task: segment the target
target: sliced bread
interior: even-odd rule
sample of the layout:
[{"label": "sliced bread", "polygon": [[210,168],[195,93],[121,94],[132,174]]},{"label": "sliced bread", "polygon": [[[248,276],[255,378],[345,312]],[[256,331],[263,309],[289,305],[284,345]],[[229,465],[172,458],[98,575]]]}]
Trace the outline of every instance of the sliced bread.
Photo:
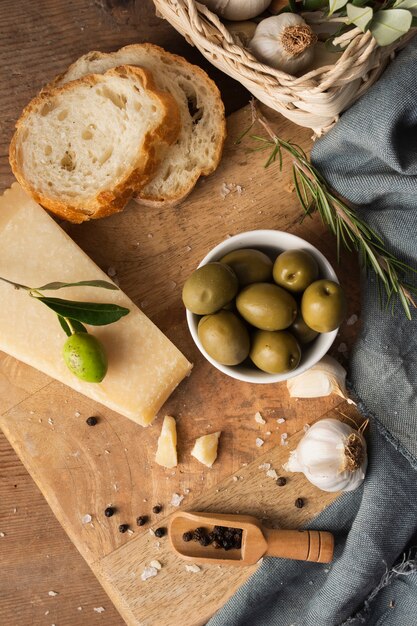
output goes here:
[{"label": "sliced bread", "polygon": [[218,89],[215,84],[202,69],[189,63],[181,57],[172,54],[153,44],[132,44],[112,53],[90,52],[78,59],[67,71],[55,80],[55,84],[62,84],[92,73],[102,73],[113,67],[125,64],[139,66],[152,72],[157,87],[171,94],[175,99],[179,107],[181,119],[181,130],[177,141],[170,148],[152,180],[136,195],[137,200],[145,204],[157,207],[175,205],[189,194],[201,175],[208,175],[215,170],[220,160],[226,133],[225,115],[223,103]]},{"label": "sliced bread", "polygon": [[155,86],[151,73],[137,67],[121,66],[100,74],[91,74],[62,86],[51,87],[44,90],[26,107],[16,125],[16,130],[10,146],[10,161],[14,174],[23,187],[43,206],[63,218],[76,223],[105,216],[121,210],[132,196],[145,186],[152,177],[168,146],[177,140],[180,129],[180,115],[175,99],[170,95],[162,92]]}]

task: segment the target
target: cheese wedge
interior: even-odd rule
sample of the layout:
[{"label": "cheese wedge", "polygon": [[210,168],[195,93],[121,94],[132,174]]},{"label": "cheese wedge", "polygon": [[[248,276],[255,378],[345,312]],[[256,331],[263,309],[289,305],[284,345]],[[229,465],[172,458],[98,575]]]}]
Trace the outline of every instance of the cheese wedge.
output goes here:
[{"label": "cheese wedge", "polygon": [[165,416],[162,427],[160,436],[159,436],[155,461],[160,465],[169,469],[177,466],[177,440],[176,423],[174,417],[170,416]]},{"label": "cheese wedge", "polygon": [[[112,291],[89,287],[66,288],[56,292],[44,292],[50,295],[75,300],[110,302],[129,308],[130,313],[114,324],[88,329],[104,344],[108,357],[109,365],[107,374],[101,384],[82,382],[66,368],[62,355],[62,347],[66,338],[54,312],[32,298],[23,290],[17,290],[0,280],[0,349],[65,384],[77,391],[144,426],[148,425],[177,385],[190,371],[191,365],[183,355],[122,291]],[[17,182],[0,197],[0,276],[18,283],[36,287],[53,281],[74,282],[97,279],[110,280],[37,203],[28,196]]]},{"label": "cheese wedge", "polygon": [[217,457],[218,443],[221,434],[221,430],[217,432],[202,436],[197,439],[191,453],[197,460],[208,467],[212,466]]}]

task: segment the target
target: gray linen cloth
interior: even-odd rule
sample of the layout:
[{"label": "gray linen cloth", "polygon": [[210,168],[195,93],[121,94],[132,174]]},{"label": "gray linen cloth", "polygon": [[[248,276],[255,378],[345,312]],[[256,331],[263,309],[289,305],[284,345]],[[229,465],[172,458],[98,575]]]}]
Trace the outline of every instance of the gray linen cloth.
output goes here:
[{"label": "gray linen cloth", "polygon": [[[342,495],[308,526],[334,531],[336,539],[335,558],[331,566],[267,558],[259,569],[209,622],[209,626],[327,626],[367,624],[371,626],[417,626],[417,562],[415,554],[417,543],[417,312],[412,312],[413,320],[408,322],[399,306],[393,312],[381,310],[375,280],[370,274],[362,282],[362,332],[351,357],[350,380],[364,412],[372,418],[368,435],[369,466],[365,482],[358,490]],[[385,240],[390,250],[417,269],[417,37],[392,63],[377,83],[347,112],[327,135],[316,143],[312,156],[313,162],[337,191],[356,205],[359,213]],[[417,285],[417,277],[410,276],[410,282]]]}]

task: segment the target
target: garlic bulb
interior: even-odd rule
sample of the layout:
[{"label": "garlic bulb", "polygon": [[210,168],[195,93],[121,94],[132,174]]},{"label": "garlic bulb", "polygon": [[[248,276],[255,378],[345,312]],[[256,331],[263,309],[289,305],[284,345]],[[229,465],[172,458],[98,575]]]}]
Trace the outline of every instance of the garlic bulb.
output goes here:
[{"label": "garlic bulb", "polygon": [[317,41],[317,36],[300,15],[290,13],[284,13],[280,15],[270,17],[261,21],[257,27],[254,37],[250,44],[250,48],[256,58],[274,68],[279,69],[293,75],[298,73],[307,67],[312,62],[314,54],[314,45]]},{"label": "garlic bulb", "polygon": [[341,364],[332,357],[326,354],[318,363],[308,370],[299,375],[287,380],[287,387],[290,397],[301,398],[313,398],[329,396],[334,393],[340,396],[348,401],[348,403],[355,404],[352,400],[348,398],[345,382],[347,373]]},{"label": "garlic bulb", "polygon": [[261,14],[270,4],[271,0],[198,0],[212,11],[219,16],[231,21],[248,20]]},{"label": "garlic bulb", "polygon": [[289,461],[283,466],[286,471],[293,472],[302,472],[311,483],[324,491],[330,492],[341,491],[351,491],[359,487],[364,480],[367,466],[366,442],[362,434],[361,429],[355,430],[347,424],[336,419],[328,418],[319,421],[312,425],[299,443],[295,451],[291,451]]}]

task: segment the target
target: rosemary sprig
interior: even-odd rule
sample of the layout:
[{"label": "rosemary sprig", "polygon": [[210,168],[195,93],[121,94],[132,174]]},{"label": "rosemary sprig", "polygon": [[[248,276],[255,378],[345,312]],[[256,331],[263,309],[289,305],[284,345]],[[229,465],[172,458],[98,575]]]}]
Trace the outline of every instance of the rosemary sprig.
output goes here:
[{"label": "rosemary sprig", "polygon": [[404,273],[409,272],[417,273],[417,270],[399,260],[385,248],[384,241],[372,228],[359,218],[353,209],[333,191],[318,170],[313,166],[300,146],[291,141],[286,141],[277,136],[263,116],[257,110],[255,102],[251,100],[252,124],[238,139],[236,143],[241,141],[257,123],[266,131],[268,138],[257,135],[249,135],[260,144],[255,150],[271,150],[264,167],[268,167],[278,160],[280,171],[283,163],[283,153],[289,154],[292,159],[292,171],[296,194],[306,216],[318,211],[323,222],[336,237],[338,259],[342,245],[349,250],[355,250],[359,252],[362,265],[365,271],[371,270],[375,273],[380,293],[382,286],[386,294],[387,304],[394,306],[396,299],[400,302],[408,319],[411,319],[410,306],[417,307],[412,295],[417,292],[417,288],[404,281]]}]

